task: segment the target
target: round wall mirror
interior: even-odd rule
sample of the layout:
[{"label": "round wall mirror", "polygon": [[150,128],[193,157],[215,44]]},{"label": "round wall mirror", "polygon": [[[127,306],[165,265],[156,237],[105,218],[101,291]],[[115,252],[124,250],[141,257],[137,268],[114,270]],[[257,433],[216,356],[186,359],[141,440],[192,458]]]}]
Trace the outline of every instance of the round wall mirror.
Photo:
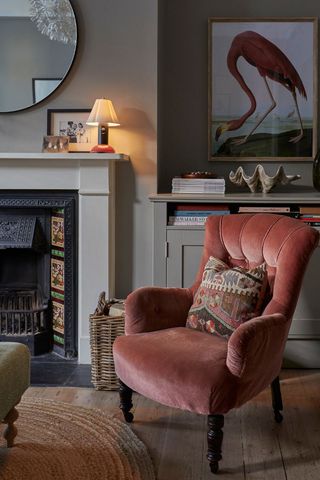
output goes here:
[{"label": "round wall mirror", "polygon": [[70,0],[2,0],[0,6],[0,113],[12,112],[25,109],[45,99],[59,86],[66,76],[74,59],[77,43],[77,27],[75,15]]}]

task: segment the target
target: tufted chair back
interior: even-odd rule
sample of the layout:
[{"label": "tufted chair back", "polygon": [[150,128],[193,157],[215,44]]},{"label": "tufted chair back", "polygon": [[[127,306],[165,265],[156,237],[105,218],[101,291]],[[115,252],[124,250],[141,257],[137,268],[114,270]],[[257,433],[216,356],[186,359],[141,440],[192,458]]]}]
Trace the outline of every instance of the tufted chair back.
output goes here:
[{"label": "tufted chair back", "polygon": [[312,252],[318,243],[318,232],[305,224],[287,216],[271,214],[236,214],[224,216],[212,216],[207,219],[204,248],[199,270],[192,291],[196,291],[201,281],[204,267],[209,257],[213,256],[222,260],[232,266],[240,266],[250,268],[266,261],[271,298],[262,314],[270,314],[276,312],[284,314],[287,319],[291,319],[296,305],[305,269]]}]

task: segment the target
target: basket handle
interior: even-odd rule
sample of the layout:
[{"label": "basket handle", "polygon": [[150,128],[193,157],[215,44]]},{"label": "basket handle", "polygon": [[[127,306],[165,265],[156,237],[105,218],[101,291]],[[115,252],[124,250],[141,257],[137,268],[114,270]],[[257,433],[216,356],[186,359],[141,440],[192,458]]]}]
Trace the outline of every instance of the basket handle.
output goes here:
[{"label": "basket handle", "polygon": [[98,299],[98,303],[94,313],[95,316],[108,315],[109,313],[110,308],[113,302],[112,300],[107,300],[106,297],[106,292],[104,291],[102,292],[101,292]]}]

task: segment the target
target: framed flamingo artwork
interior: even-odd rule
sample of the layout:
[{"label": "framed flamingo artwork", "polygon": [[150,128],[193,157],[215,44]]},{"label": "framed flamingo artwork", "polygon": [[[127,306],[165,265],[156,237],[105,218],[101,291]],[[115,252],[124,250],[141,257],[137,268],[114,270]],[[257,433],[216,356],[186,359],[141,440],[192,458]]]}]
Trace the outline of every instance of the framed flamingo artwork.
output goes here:
[{"label": "framed flamingo artwork", "polygon": [[216,160],[294,161],[313,160],[317,149],[317,18],[267,18],[251,19],[209,18],[209,25],[209,160]]}]

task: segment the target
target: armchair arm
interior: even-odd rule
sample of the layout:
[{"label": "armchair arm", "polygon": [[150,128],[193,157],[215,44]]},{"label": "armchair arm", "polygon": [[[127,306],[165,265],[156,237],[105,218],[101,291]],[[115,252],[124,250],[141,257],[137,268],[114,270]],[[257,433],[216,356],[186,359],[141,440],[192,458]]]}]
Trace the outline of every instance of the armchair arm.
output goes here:
[{"label": "armchair arm", "polygon": [[125,330],[126,334],[130,334],[146,332],[174,327],[185,326],[188,313],[193,301],[193,295],[191,289],[181,288],[142,287],[136,290],[127,297],[125,304]]},{"label": "armchair arm", "polygon": [[228,343],[228,349],[226,363],[228,368],[232,374],[240,378],[245,377],[270,375],[270,372],[276,376],[281,368],[281,362],[289,327],[289,322],[283,314],[277,313],[257,317],[244,323],[232,333]]}]

